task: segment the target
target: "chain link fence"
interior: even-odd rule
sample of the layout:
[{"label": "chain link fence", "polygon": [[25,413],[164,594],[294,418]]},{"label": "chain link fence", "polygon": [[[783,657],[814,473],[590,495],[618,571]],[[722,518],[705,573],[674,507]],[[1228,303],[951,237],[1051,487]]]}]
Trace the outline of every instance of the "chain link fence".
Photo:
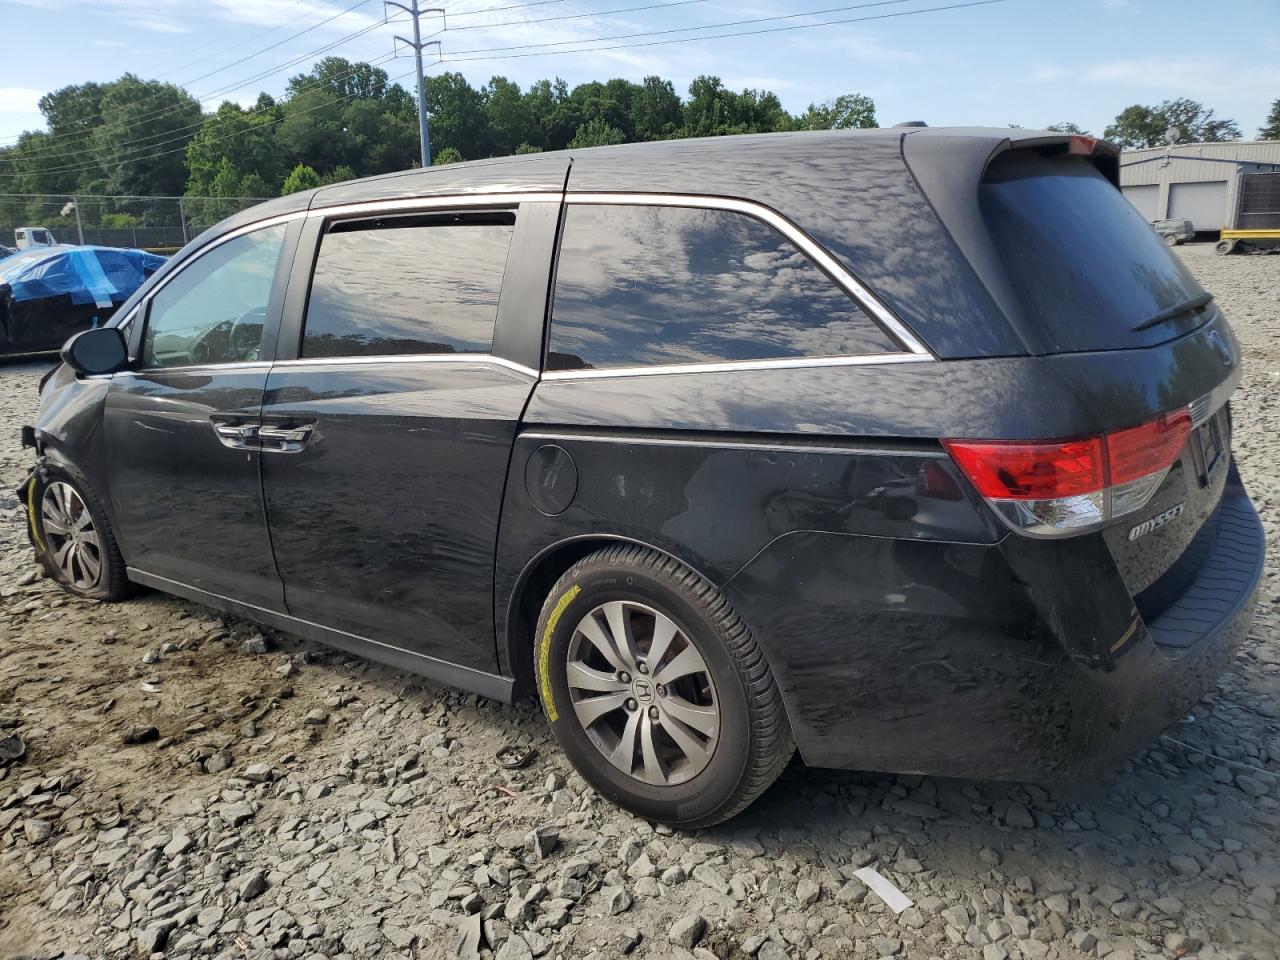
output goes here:
[{"label": "chain link fence", "polygon": [[138,248],[164,254],[173,253],[206,228],[239,211],[268,199],[260,197],[193,197],[21,194],[0,194],[0,245],[15,247],[15,230],[25,227],[46,228],[59,243]]}]

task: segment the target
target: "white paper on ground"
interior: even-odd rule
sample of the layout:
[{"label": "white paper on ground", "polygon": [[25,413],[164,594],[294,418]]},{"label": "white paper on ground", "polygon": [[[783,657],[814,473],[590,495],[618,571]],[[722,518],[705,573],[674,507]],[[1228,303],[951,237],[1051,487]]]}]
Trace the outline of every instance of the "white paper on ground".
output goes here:
[{"label": "white paper on ground", "polygon": [[854,872],[854,876],[866,884],[895,914],[899,914],[912,905],[913,901],[890,881],[871,867],[864,867]]}]

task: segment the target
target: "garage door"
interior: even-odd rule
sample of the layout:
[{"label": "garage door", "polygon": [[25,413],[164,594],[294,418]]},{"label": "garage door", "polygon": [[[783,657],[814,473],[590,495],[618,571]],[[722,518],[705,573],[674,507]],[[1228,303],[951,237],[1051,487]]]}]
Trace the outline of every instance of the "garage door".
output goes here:
[{"label": "garage door", "polygon": [[1169,217],[1185,218],[1191,221],[1196,231],[1216,231],[1221,229],[1225,221],[1226,211],[1227,184],[1226,180],[1210,182],[1177,183],[1170,186]]},{"label": "garage door", "polygon": [[1151,221],[1161,218],[1158,211],[1159,185],[1131,185],[1122,187],[1122,193],[1142,215],[1146,220]]}]

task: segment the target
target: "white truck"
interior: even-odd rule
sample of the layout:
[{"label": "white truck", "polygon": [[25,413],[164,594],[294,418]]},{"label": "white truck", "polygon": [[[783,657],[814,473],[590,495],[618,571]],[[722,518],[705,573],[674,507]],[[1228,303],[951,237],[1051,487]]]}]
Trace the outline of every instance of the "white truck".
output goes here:
[{"label": "white truck", "polygon": [[49,229],[42,227],[27,226],[16,228],[14,232],[15,244],[18,249],[22,250],[46,246],[54,246],[58,243]]}]

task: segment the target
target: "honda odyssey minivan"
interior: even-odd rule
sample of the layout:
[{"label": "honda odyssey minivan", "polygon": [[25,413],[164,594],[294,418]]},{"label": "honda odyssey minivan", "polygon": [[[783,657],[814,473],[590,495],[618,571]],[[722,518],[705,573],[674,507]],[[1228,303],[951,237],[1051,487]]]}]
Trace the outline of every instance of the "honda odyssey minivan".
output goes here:
[{"label": "honda odyssey minivan", "polygon": [[1213,685],[1250,625],[1263,553],[1262,529],[1232,461],[1230,396],[1240,380],[1240,348],[1218,307],[1119,192],[1116,148],[1086,137],[1013,130],[907,128],[749,136],[610,147],[454,165],[317,188],[257,206],[206,232],[162,268],[104,327],[69,340],[25,437],[38,458],[23,491],[36,555],[48,574],[78,596],[117,601],[135,584],[159,589],[500,700],[537,696],[565,753],[599,793],[646,818],[689,827],[724,821],[764,791],[797,749],[810,765],[967,777],[1078,777],[1142,745],[1179,718]]}]

